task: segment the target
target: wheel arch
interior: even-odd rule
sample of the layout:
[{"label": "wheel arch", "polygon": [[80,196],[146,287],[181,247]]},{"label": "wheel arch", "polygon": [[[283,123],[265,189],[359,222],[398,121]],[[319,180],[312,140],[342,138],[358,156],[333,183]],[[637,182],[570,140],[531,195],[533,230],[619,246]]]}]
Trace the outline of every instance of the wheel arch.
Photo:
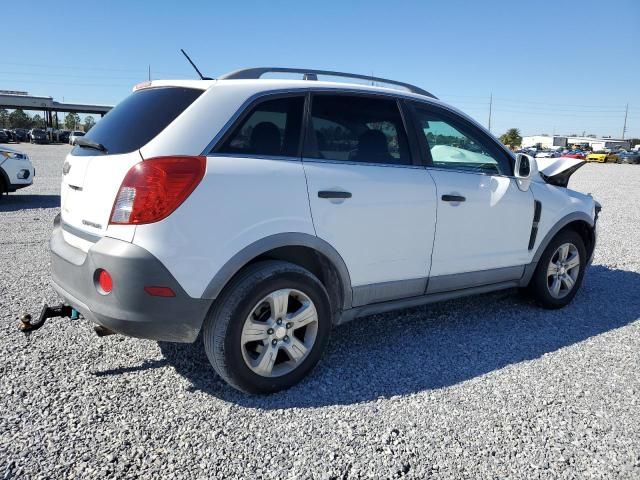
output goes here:
[{"label": "wheel arch", "polygon": [[248,265],[262,260],[271,259],[287,261],[307,269],[317,276],[324,285],[330,295],[335,319],[340,311],[350,308],[352,304],[352,293],[350,277],[345,262],[337,251],[325,241],[312,235],[301,233],[292,232],[278,234],[266,237],[242,249],[229,260],[216,274],[209,283],[202,294],[202,298],[215,299],[238,272]]},{"label": "wheel arch", "polygon": [[536,250],[531,263],[525,267],[525,271],[521,280],[520,285],[524,286],[528,285],[534,273],[540,258],[552,239],[562,231],[567,230],[572,230],[579,234],[585,243],[585,247],[587,250],[587,256],[590,261],[595,247],[595,224],[593,219],[586,212],[573,212],[560,219],[547,233],[541,241]]}]

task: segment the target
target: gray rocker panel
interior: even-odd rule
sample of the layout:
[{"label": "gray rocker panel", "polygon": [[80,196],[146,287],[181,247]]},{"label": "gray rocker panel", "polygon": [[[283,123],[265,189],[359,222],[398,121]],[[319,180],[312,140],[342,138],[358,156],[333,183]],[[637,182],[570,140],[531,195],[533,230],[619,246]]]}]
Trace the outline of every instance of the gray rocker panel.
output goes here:
[{"label": "gray rocker panel", "polygon": [[353,287],[353,306],[355,307],[364,305],[420,295],[424,293],[427,283],[427,278],[420,278],[408,280],[393,281]]},{"label": "gray rocker panel", "polygon": [[431,277],[429,280],[426,293],[431,294],[487,285],[494,284],[507,281],[518,280],[522,277],[525,267],[523,266],[508,267],[479,271],[461,273]]}]

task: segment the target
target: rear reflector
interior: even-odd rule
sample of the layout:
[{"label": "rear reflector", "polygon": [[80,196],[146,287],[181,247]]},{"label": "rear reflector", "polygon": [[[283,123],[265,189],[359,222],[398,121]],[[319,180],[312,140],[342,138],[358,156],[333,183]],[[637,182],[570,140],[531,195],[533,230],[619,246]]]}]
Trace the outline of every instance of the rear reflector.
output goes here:
[{"label": "rear reflector", "polygon": [[146,224],[156,222],[167,217],[186,200],[203,178],[206,167],[206,157],[200,156],[173,156],[169,157],[158,157],[142,161],[131,168],[125,177],[115,199],[109,224]]},{"label": "rear reflector", "polygon": [[112,279],[110,275],[107,271],[99,268],[96,272],[97,282],[98,286],[98,290],[103,294],[107,294],[111,292],[113,287],[113,283]]},{"label": "rear reflector", "polygon": [[172,289],[168,287],[158,286],[145,286],[144,289],[148,294],[152,296],[165,297],[175,297],[175,294]]}]

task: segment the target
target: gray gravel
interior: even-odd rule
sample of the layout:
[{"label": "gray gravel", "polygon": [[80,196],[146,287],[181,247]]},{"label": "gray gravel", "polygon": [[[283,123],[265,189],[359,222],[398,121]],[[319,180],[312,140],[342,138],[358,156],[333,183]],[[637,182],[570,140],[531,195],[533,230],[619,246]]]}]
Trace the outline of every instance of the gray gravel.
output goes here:
[{"label": "gray gravel", "polygon": [[58,301],[48,282],[47,238],[59,203],[59,177],[66,146],[19,146],[31,155],[37,168],[36,185],[6,198],[0,204],[0,474],[4,478],[196,478],[211,477],[282,478],[630,478],[640,478],[640,208],[640,165],[587,165],[574,176],[572,187],[594,194],[603,204],[597,255],[573,304],[562,311],[543,311],[507,292],[371,317],[336,329],[327,355],[309,379],[291,390],[267,397],[247,397],[226,386],[210,369],[200,345],[173,345],[113,336],[99,339],[85,321],[53,320],[27,340],[16,329],[16,319],[21,311],[38,312],[42,303]]}]

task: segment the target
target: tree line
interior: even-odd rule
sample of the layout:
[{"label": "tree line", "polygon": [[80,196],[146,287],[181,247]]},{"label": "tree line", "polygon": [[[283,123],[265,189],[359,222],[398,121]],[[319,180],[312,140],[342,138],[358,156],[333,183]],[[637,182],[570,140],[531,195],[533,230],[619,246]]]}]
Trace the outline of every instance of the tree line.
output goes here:
[{"label": "tree line", "polygon": [[[36,128],[46,128],[46,123],[44,118],[37,113],[32,116],[26,113],[21,109],[14,110],[10,113],[5,109],[0,109],[0,128],[23,128],[27,129]],[[68,130],[74,130],[81,129],[87,132],[96,122],[92,116],[86,116],[83,123],[77,113],[68,112],[65,116],[62,122],[57,123]],[[55,119],[53,124],[56,124]]]}]

